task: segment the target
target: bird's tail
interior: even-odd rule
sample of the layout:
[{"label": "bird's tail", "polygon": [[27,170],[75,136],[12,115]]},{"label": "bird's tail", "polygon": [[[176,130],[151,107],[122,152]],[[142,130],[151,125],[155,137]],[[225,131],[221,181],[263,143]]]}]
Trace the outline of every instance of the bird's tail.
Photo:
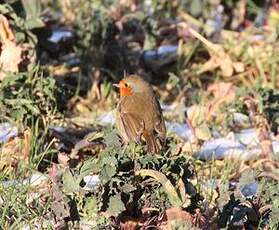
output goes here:
[{"label": "bird's tail", "polygon": [[146,142],[147,148],[147,152],[152,153],[158,153],[159,151],[159,147],[157,141],[156,143],[156,139],[154,135],[155,134],[146,134],[145,136],[144,134],[144,138]]}]

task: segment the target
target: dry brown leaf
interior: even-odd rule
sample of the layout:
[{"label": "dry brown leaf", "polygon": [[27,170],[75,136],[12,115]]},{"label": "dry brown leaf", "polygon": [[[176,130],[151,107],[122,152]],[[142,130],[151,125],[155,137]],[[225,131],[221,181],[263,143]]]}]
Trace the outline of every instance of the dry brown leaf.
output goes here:
[{"label": "dry brown leaf", "polygon": [[273,149],[272,142],[270,138],[270,126],[266,118],[262,113],[260,108],[258,99],[257,99],[256,95],[252,94],[250,94],[242,99],[248,108],[249,113],[249,117],[252,123],[256,128],[258,138],[260,142],[261,150],[261,157],[263,158],[267,158],[271,157],[273,153]]},{"label": "dry brown leaf", "polygon": [[73,2],[72,2],[69,0],[63,0],[58,2],[60,3],[63,14],[62,14],[64,17],[65,21],[69,22],[69,23],[74,21],[76,17],[76,15],[74,11],[75,6],[74,8]]},{"label": "dry brown leaf", "polygon": [[70,158],[66,153],[60,152],[58,154],[58,160],[59,164],[63,166],[63,167],[67,167],[69,166],[69,162]]},{"label": "dry brown leaf", "polygon": [[133,220],[129,220],[124,223],[121,222],[120,224],[121,230],[133,230],[138,229],[138,221]]},{"label": "dry brown leaf", "polygon": [[19,64],[22,60],[22,56],[23,48],[19,46],[14,42],[15,38],[15,37],[10,27],[7,19],[4,15],[0,14],[0,31],[1,43],[0,64],[0,80],[4,80],[2,79],[5,78],[7,72],[16,72],[20,71],[18,66]]},{"label": "dry brown leaf", "polygon": [[198,105],[193,105],[187,112],[188,125],[190,124],[191,127],[196,138],[200,140],[209,140],[211,137],[211,133],[207,125],[207,123],[211,118],[211,114],[208,113],[208,108],[204,106]]},{"label": "dry brown leaf", "polygon": [[228,54],[227,54],[222,46],[218,44],[215,44],[209,41],[197,32],[194,30],[190,28],[189,31],[192,35],[198,39],[204,44],[208,51],[210,55],[210,59],[204,64],[198,72],[198,74],[201,74],[208,71],[211,71],[219,67],[221,70],[222,75],[225,77],[229,77],[233,75],[234,69],[233,62]]},{"label": "dry brown leaf", "polygon": [[51,210],[52,218],[53,216],[54,229],[67,229],[67,225],[65,219],[66,218],[70,216],[70,209],[67,198],[63,192],[62,193],[61,182],[62,173],[59,169],[57,164],[52,164],[52,167],[48,169],[50,181],[49,187],[49,191],[48,191],[52,199]]},{"label": "dry brown leaf", "polygon": [[24,162],[28,162],[28,158],[30,150],[30,145],[31,141],[30,136],[30,129],[26,129],[22,137],[15,137],[11,139],[5,143],[3,145],[0,149],[0,171],[9,173],[12,170],[17,169],[19,163]]},{"label": "dry brown leaf", "polygon": [[218,56],[218,58],[221,58],[218,60],[220,63],[220,68],[223,76],[225,77],[229,77],[233,75],[233,63],[228,54],[227,54],[222,50],[223,53],[220,53]]},{"label": "dry brown leaf", "polygon": [[234,62],[233,65],[235,72],[238,73],[244,72],[245,68],[245,67],[244,63],[240,62]]},{"label": "dry brown leaf", "polygon": [[164,217],[165,221],[162,223],[160,227],[164,230],[172,230],[174,226],[186,226],[190,227],[192,225],[193,219],[192,215],[189,213],[185,211],[180,208],[170,208],[168,209],[167,209]]},{"label": "dry brown leaf", "polygon": [[0,14],[0,34],[1,40],[4,44],[6,41],[10,41],[15,39],[15,37],[12,31],[9,26],[8,20],[7,19],[4,15]]},{"label": "dry brown leaf", "polygon": [[187,116],[193,127],[196,127],[201,124],[205,121],[207,120],[206,113],[207,108],[204,106],[198,105],[194,105],[190,107],[190,108],[187,112]]},{"label": "dry brown leaf", "polygon": [[220,83],[216,83],[209,85],[209,87],[207,89],[208,92],[212,94],[214,98],[208,106],[208,110],[209,114],[211,114],[216,112],[219,110],[220,106],[224,104],[225,103],[229,103],[235,100],[236,92],[235,94],[236,89],[234,85],[233,84],[228,82],[229,83],[223,82],[218,82]]},{"label": "dry brown leaf", "polygon": [[200,140],[206,141],[211,139],[212,135],[211,137],[211,133],[210,130],[207,124],[205,123],[195,128],[195,133],[196,137]]},{"label": "dry brown leaf", "polygon": [[185,153],[189,153],[191,154],[198,151],[200,149],[200,145],[196,142],[192,143],[188,141],[189,142],[185,142],[182,147],[181,152]]}]

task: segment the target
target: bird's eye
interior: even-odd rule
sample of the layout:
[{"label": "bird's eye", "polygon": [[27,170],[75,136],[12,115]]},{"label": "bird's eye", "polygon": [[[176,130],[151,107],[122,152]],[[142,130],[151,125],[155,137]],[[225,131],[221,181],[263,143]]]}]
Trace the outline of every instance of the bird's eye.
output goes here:
[{"label": "bird's eye", "polygon": [[126,87],[128,87],[128,84],[126,83],[123,85]]}]

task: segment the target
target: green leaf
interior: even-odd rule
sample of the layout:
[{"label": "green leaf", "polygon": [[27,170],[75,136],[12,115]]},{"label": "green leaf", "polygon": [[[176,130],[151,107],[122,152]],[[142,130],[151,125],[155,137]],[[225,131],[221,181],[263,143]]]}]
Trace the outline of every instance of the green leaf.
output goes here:
[{"label": "green leaf", "polygon": [[104,137],[105,143],[107,146],[120,147],[121,145],[121,143],[119,137],[118,137],[116,129],[115,129],[111,131],[110,131],[107,133],[106,134]]},{"label": "green leaf", "polygon": [[106,165],[105,164],[109,165],[113,167],[116,165],[118,165],[118,163],[117,159],[113,156],[110,157],[109,155],[108,157],[104,157],[102,161],[102,165]]},{"label": "green leaf", "polygon": [[18,81],[24,78],[25,77],[21,74],[10,74],[8,75],[2,80],[0,88],[1,86],[2,90],[3,88],[16,83]]},{"label": "green leaf", "polygon": [[98,211],[98,207],[97,198],[93,196],[89,197],[88,197],[84,199],[85,204],[84,207],[83,212],[86,214],[87,218],[96,218],[98,214],[97,215]]},{"label": "green leaf", "polygon": [[124,184],[120,189],[125,193],[130,194],[128,193],[132,193],[131,192],[136,190],[136,187],[130,184]]},{"label": "green leaf", "polygon": [[43,27],[44,25],[43,21],[39,18],[41,13],[41,1],[39,0],[23,0],[21,1],[25,11],[26,15],[26,25],[28,29],[31,29]]},{"label": "green leaf", "polygon": [[88,159],[90,160],[86,160],[81,167],[80,170],[79,176],[83,178],[85,176],[90,175],[93,171],[93,173],[97,173],[99,170],[98,165],[97,167],[96,159]]},{"label": "green leaf", "polygon": [[116,195],[111,197],[110,198],[107,211],[111,214],[111,215],[116,216],[126,209],[121,199],[120,195]]},{"label": "green leaf", "polygon": [[81,180],[82,179],[78,179],[73,176],[69,169],[67,169],[63,174],[62,178],[63,184],[63,191],[64,189],[65,193],[69,193],[78,192],[79,190],[79,184]]},{"label": "green leaf", "polygon": [[86,135],[84,139],[85,139],[92,142],[93,141],[104,137],[104,133],[102,132],[94,132],[96,131],[92,132]]},{"label": "green leaf", "polygon": [[117,171],[116,170],[116,166],[114,165],[105,165],[102,169],[100,175],[100,181],[101,179],[102,183],[106,183],[107,182],[115,175]]},{"label": "green leaf", "polygon": [[38,107],[33,104],[27,104],[29,103],[25,104],[25,105],[30,112],[34,115],[36,115],[40,114],[40,110],[37,108]]},{"label": "green leaf", "polygon": [[191,1],[190,8],[190,13],[195,16],[200,15],[202,12],[202,6],[203,8],[202,4],[203,5],[201,0],[194,0],[196,1]]},{"label": "green leaf", "polygon": [[184,202],[181,199],[175,188],[170,181],[163,173],[154,170],[144,169],[143,169],[135,172],[135,175],[139,175],[143,177],[145,176],[149,176],[152,177],[162,185],[165,192],[168,195],[169,201],[173,207],[180,207],[182,206]]}]

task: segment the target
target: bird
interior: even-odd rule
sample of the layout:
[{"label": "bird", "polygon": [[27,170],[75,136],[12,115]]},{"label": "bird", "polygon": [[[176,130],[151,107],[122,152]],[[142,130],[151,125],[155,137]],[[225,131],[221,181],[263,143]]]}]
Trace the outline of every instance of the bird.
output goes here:
[{"label": "bird", "polygon": [[118,87],[120,92],[120,99],[116,108],[116,127],[120,136],[126,145],[127,143],[132,142],[139,144],[146,143],[148,153],[158,153],[165,143],[166,139],[166,129],[161,107],[158,101],[151,85],[138,75],[125,76],[118,84],[114,84],[114,86]]}]

